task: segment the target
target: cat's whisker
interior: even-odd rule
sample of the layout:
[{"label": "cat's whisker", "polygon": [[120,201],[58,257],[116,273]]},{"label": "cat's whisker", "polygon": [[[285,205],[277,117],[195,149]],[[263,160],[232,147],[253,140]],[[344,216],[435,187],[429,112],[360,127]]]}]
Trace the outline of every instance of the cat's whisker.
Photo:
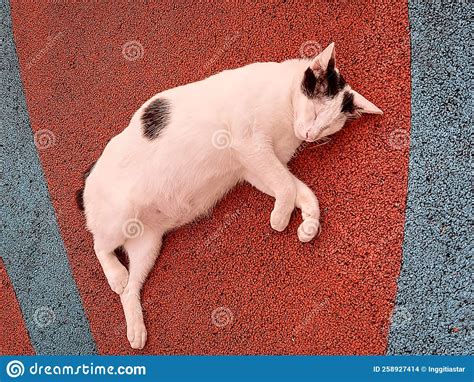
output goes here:
[{"label": "cat's whisker", "polygon": [[313,142],[311,149],[313,149],[320,146],[328,144],[331,140],[331,138],[329,137],[324,137],[322,138],[317,140]]},{"label": "cat's whisker", "polygon": [[353,120],[357,119],[362,116],[362,113],[359,111],[355,111],[354,114],[349,115],[347,118],[347,120]]}]

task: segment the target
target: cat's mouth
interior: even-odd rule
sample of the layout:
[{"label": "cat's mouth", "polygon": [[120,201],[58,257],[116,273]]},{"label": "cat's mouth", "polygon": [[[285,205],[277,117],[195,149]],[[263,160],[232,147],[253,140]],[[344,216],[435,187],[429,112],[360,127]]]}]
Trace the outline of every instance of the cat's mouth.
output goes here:
[{"label": "cat's mouth", "polygon": [[315,135],[311,136],[313,134],[310,134],[310,130],[308,130],[305,135],[304,141],[305,140],[307,142],[313,143],[325,137],[319,137],[320,135],[319,133]]},{"label": "cat's mouth", "polygon": [[310,131],[309,129],[306,133],[304,138],[301,139],[305,141],[305,142],[312,143],[315,145],[313,146],[318,146],[326,144],[330,142],[331,140],[330,136],[322,135],[321,132],[313,137],[310,137]]}]

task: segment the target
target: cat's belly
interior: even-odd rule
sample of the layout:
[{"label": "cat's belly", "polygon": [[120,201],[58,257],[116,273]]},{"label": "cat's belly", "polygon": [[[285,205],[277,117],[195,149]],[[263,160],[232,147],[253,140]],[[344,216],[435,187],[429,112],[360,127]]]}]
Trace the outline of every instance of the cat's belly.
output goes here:
[{"label": "cat's belly", "polygon": [[187,223],[206,213],[231,189],[242,179],[240,166],[227,163],[222,166],[218,165],[220,158],[200,161],[186,157],[181,153],[177,153],[169,166],[159,166],[155,168],[147,168],[140,177],[150,179],[146,182],[141,182],[130,188],[129,193],[134,205],[141,211],[159,211],[161,220],[172,226],[179,226]]},{"label": "cat's belly", "polygon": [[176,225],[183,225],[195,219],[200,216],[207,214],[222,197],[233,188],[238,181],[237,177],[228,177],[226,179],[210,180],[201,186],[196,188],[190,193],[186,195],[178,195],[175,199],[177,206],[176,212],[178,212],[174,217]]}]

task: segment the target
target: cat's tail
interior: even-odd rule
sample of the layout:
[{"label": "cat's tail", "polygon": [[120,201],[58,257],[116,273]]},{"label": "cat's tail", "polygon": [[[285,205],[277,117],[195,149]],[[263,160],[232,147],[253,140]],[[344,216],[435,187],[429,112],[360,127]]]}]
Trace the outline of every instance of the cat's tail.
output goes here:
[{"label": "cat's tail", "polygon": [[84,211],[84,201],[83,197],[84,193],[84,187],[80,188],[82,189],[77,190],[75,196],[76,204],[78,208],[80,211]]},{"label": "cat's tail", "polygon": [[83,183],[82,188],[76,191],[75,196],[76,204],[79,210],[83,211],[85,210],[84,203],[84,188],[85,182],[90,174],[94,167],[96,162],[93,162],[85,172],[83,176]]}]

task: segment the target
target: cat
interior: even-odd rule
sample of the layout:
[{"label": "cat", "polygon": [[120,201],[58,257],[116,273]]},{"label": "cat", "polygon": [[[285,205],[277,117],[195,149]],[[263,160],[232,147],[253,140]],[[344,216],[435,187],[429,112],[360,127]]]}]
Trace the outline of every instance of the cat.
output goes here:
[{"label": "cat", "polygon": [[[161,92],[144,103],[133,116],[127,128],[108,143],[99,159],[86,175],[84,188],[77,193],[78,204],[84,209],[88,230],[93,234],[94,249],[111,289],[120,296],[127,324],[127,337],[132,348],[142,349],[148,337],[143,318],[140,291],[158,255],[164,233],[204,215],[235,185],[244,180],[276,199],[270,217],[270,226],[278,232],[286,229],[295,206],[301,210],[303,220],[297,231],[299,240],[307,243],[318,234],[320,213],[318,199],[304,183],[291,174],[286,165],[302,142],[315,142],[339,131],[348,119],[358,117],[363,113],[382,114],[381,110],[350,87],[336,68],[334,43],[331,44],[313,59],[294,59],[281,62],[254,63],[234,70],[227,70],[200,81]],[[113,253],[119,247],[124,247],[129,259],[128,271]]]}]

